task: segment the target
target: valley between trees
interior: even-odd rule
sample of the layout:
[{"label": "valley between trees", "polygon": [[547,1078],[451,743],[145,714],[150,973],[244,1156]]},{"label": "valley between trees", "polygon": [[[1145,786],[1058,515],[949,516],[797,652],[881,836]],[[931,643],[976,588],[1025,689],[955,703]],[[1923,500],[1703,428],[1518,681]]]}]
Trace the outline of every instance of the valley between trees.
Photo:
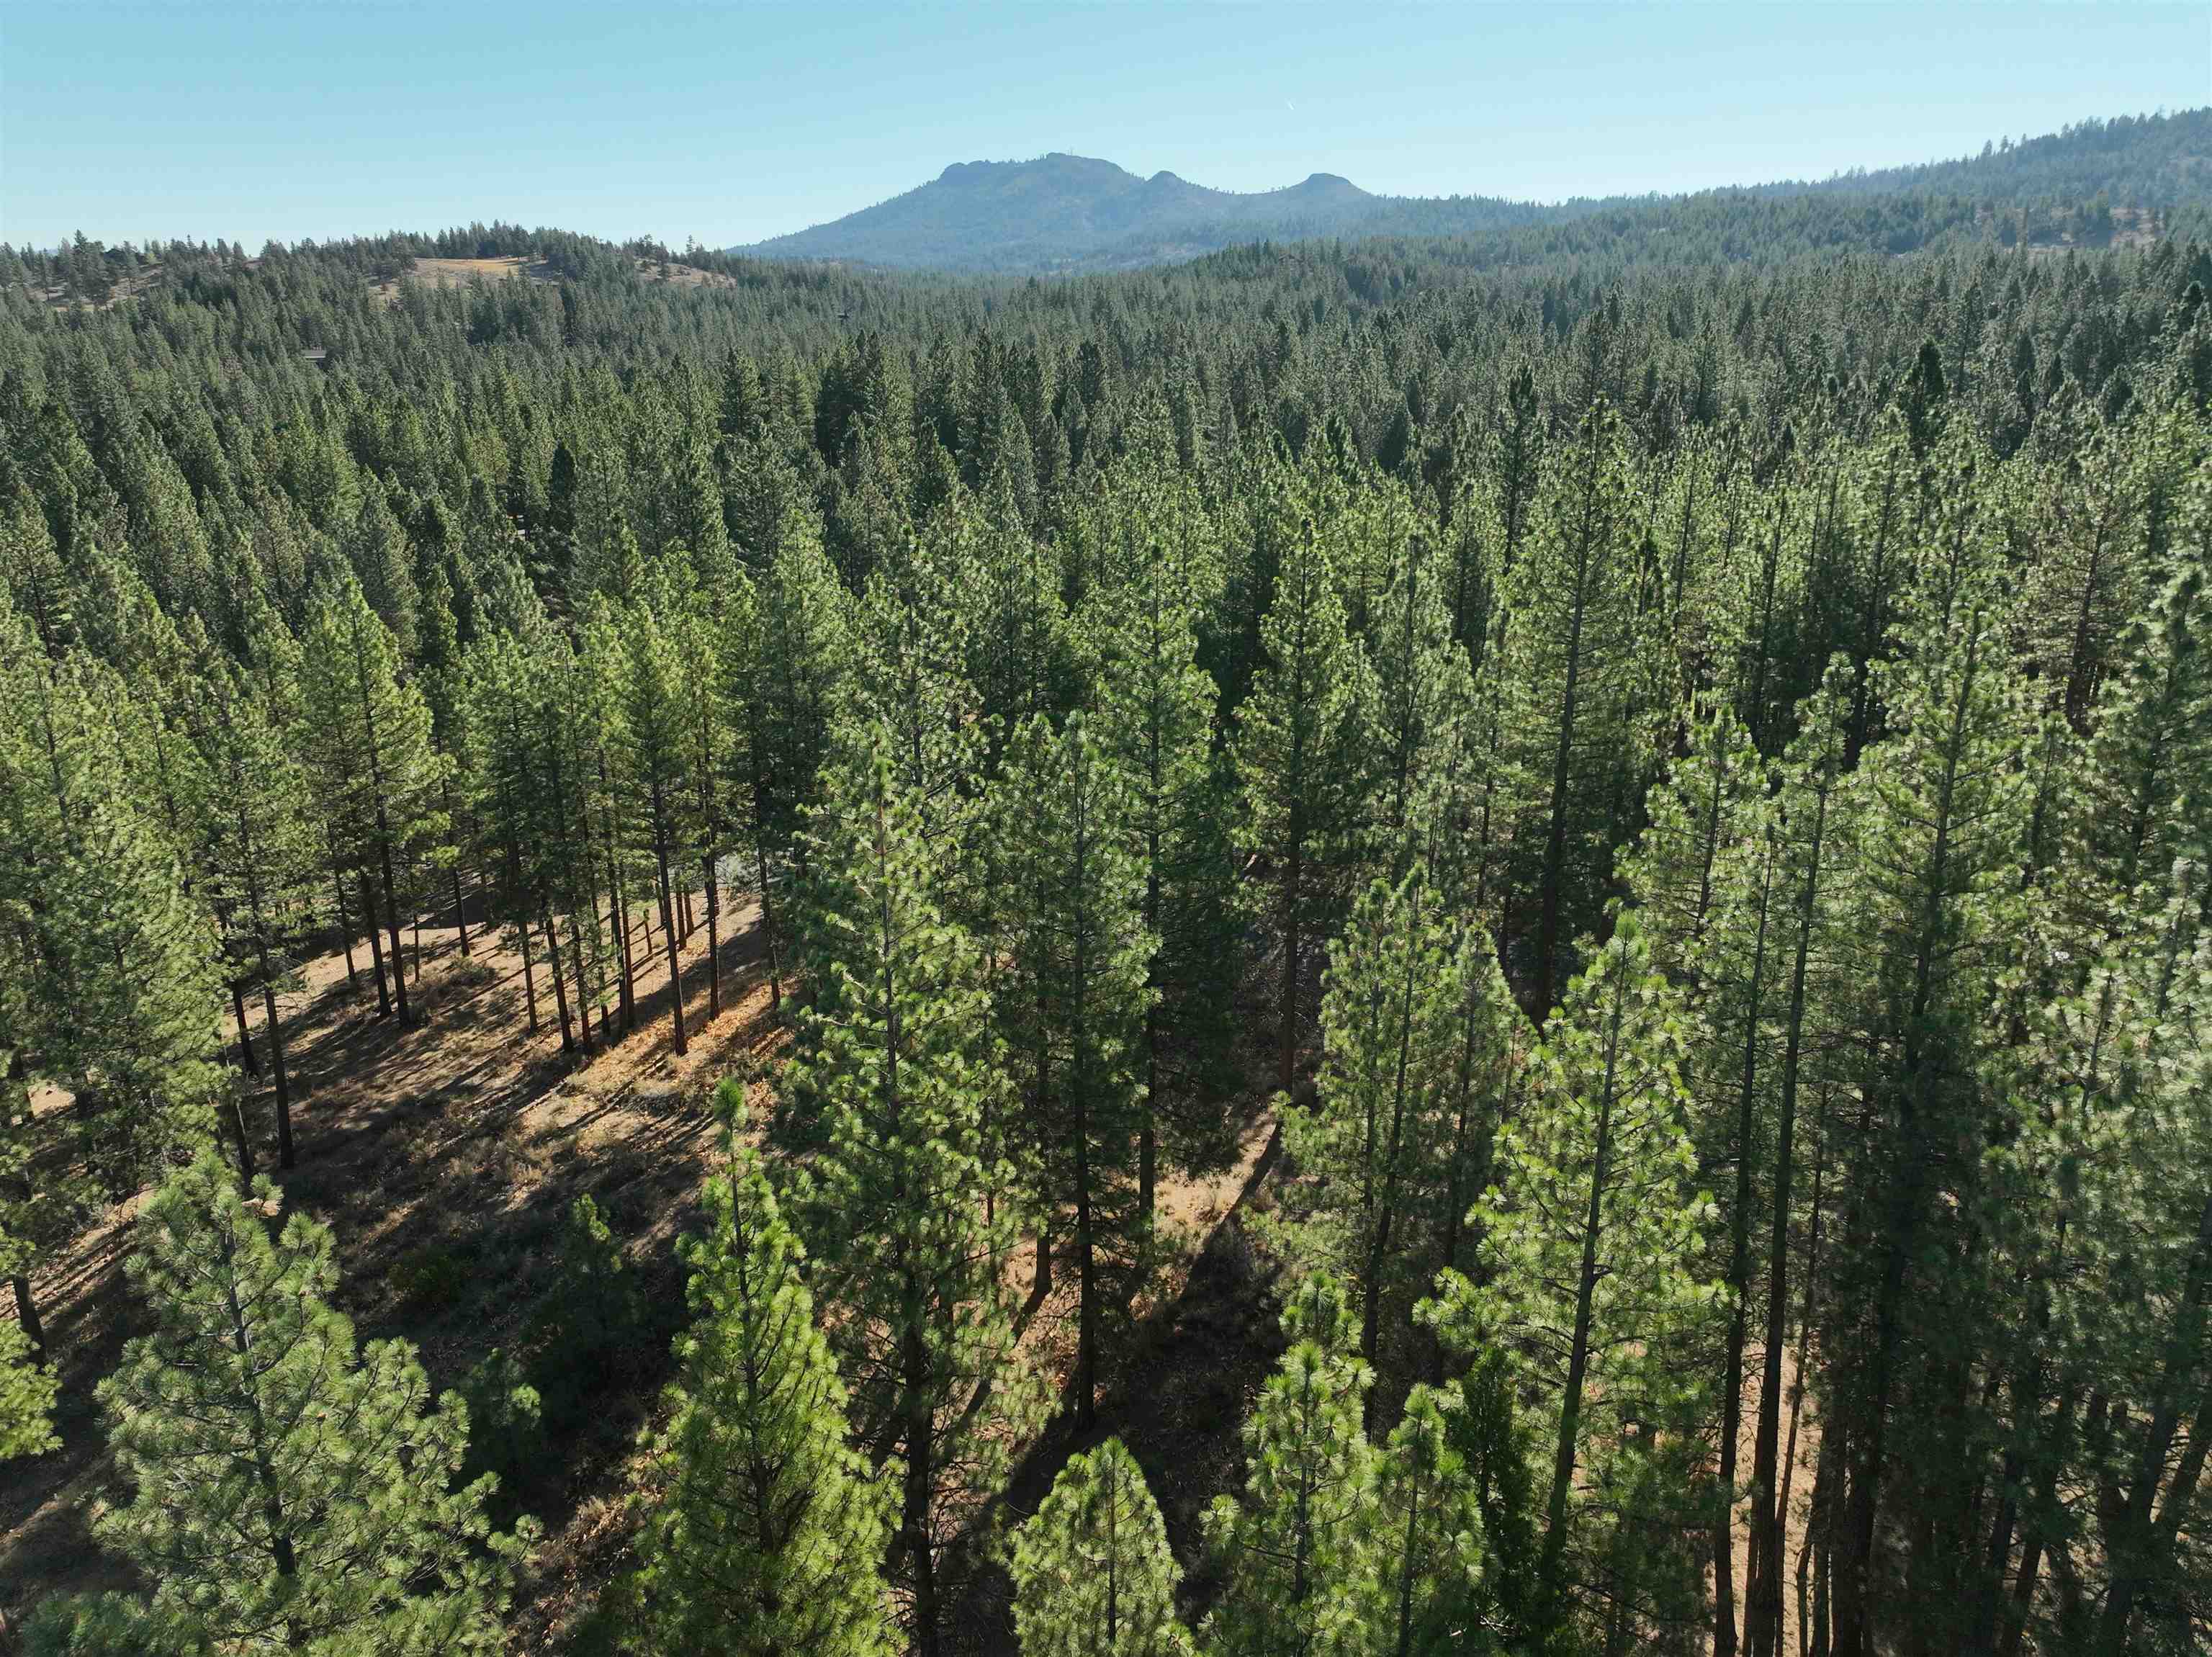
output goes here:
[{"label": "valley between trees", "polygon": [[[2054,257],[1988,239],[1896,259],[1842,253],[1773,216],[1756,260],[1720,233],[1668,257],[1475,269],[1451,242],[1240,248],[1185,267],[1053,285],[708,262],[696,283],[557,234],[149,254],[158,278],[99,306],[0,295],[0,1008],[13,1093],[0,1149],[7,1637],[28,1652],[1370,1654],[2182,1652],[2203,1637],[2212,1291],[2212,256],[2177,241]],[[538,279],[380,286],[400,255],[526,261]]]}]

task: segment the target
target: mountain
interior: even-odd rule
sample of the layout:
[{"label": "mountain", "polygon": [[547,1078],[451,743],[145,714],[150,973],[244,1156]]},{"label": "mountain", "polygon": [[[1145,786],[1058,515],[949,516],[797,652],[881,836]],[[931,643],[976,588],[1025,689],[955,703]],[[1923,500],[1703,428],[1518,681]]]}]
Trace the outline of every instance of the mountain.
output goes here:
[{"label": "mountain", "polygon": [[[1315,173],[1296,186],[1245,194],[1206,188],[1164,170],[1143,179],[1107,161],[1056,153],[1033,161],[956,162],[929,183],[841,219],[732,252],[767,257],[861,262],[885,266],[975,269],[1109,269],[1164,263],[1242,242],[1361,233],[1395,216],[1396,204],[1332,174]],[[1515,216],[1507,204],[1493,204],[1504,217]]]},{"label": "mountain", "polygon": [[929,183],[840,219],[731,252],[763,258],[847,262],[896,268],[1049,271],[1110,270],[1176,261],[1242,243],[1327,237],[1456,236],[1635,211],[1640,215],[1740,196],[1887,196],[1969,200],[1991,206],[2107,198],[2112,207],[2149,210],[2203,202],[2212,187],[2212,109],[2081,123],[2049,136],[1987,146],[1980,155],[1875,172],[1856,170],[1826,180],[1781,181],[1675,197],[1620,197],[1546,204],[1480,197],[1406,198],[1375,195],[1336,175],[1320,172],[1283,189],[1247,194],[1206,188],[1165,170],[1143,179],[1108,161],[1057,153],[1030,161],[956,162]]}]

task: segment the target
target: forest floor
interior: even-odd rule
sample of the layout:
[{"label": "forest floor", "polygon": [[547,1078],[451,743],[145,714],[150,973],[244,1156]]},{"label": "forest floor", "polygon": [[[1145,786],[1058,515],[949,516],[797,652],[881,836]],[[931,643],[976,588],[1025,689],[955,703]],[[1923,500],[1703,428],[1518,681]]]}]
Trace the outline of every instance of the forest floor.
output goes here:
[{"label": "forest floor", "polygon": [[[637,1031],[602,1045],[573,1062],[564,1057],[542,957],[536,970],[540,1030],[528,1034],[520,959],[474,926],[466,958],[453,927],[422,927],[420,968],[407,934],[412,1023],[378,1017],[367,946],[356,939],[354,984],[339,953],[313,960],[282,1004],[298,1166],[279,1174],[270,1142],[256,1148],[287,1203],[333,1228],[342,1281],[336,1299],[364,1340],[400,1336],[416,1343],[434,1387],[454,1387],[492,1349],[516,1347],[553,1271],[569,1204],[588,1193],[601,1209],[641,1291],[646,1327],[576,1431],[553,1440],[551,1465],[513,1495],[546,1532],[516,1595],[509,1645],[516,1653],[566,1649],[626,1552],[630,1460],[671,1368],[670,1342],[686,1318],[677,1239],[697,1227],[700,1190],[714,1162],[716,1135],[707,1100],[723,1075],[747,1076],[756,1113],[773,1108],[763,1076],[789,1039],[787,1022],[771,1009],[755,908],[733,905],[722,921],[723,1011],[710,1021],[703,916],[681,954],[690,1052],[672,1052],[665,941],[639,956]],[[1195,1565],[1203,1506],[1241,1479],[1240,1426],[1280,1346],[1265,1271],[1243,1235],[1238,1215],[1263,1182],[1273,1127],[1257,1093],[1243,1111],[1233,1163],[1203,1177],[1163,1179],[1158,1197],[1169,1261],[1103,1364],[1097,1438],[1119,1432],[1151,1477],[1179,1556]],[[0,1481],[0,1651],[33,1602],[52,1592],[130,1587],[131,1573],[92,1541],[90,1519],[115,1486],[91,1392],[144,1321],[121,1270],[129,1244],[127,1209],[34,1276],[62,1385],[59,1451],[9,1465]],[[1005,1578],[993,1548],[966,1549],[957,1643],[977,1652],[1010,1648]],[[1076,1440],[1056,1423],[1028,1452],[994,1518],[1017,1520],[1036,1506]],[[1060,1375],[1072,1355],[1072,1301],[1065,1274],[1030,1325],[1039,1359]],[[258,1017],[252,1030],[264,1072],[248,1093],[250,1118],[265,1129],[274,1117]]]}]

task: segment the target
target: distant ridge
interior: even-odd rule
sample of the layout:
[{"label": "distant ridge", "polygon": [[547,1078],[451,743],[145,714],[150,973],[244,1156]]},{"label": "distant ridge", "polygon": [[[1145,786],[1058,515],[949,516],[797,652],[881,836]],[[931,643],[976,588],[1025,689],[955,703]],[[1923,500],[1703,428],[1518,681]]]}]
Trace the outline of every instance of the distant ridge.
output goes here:
[{"label": "distant ridge", "polygon": [[[1619,207],[1651,208],[1698,198],[1634,197],[1543,204],[1480,197],[1428,198],[1378,196],[1336,174],[1316,172],[1293,186],[1251,194],[1210,189],[1164,170],[1144,179],[1108,161],[1056,152],[1028,161],[954,162],[930,182],[842,218],[730,252],[770,258],[849,262],[897,268],[1054,272],[1127,268],[1181,260],[1241,243],[1328,237],[1466,235],[1504,227],[1574,219]],[[2052,135],[1987,147],[1980,155],[1877,171],[1856,170],[1819,181],[1787,180],[1737,187],[1764,196],[1939,194],[1996,202],[2085,199],[2107,191],[2114,204],[2160,209],[2212,194],[2212,109],[2078,123]]]},{"label": "distant ridge", "polygon": [[[1249,194],[1210,189],[1164,170],[1145,179],[1103,160],[1054,152],[1032,161],[956,162],[927,184],[842,218],[732,252],[773,257],[856,261],[891,266],[969,269],[1111,269],[1187,258],[1238,242],[1343,234],[1390,215],[1394,204],[1337,175],[1320,172],[1285,188]],[[1495,203],[1499,216],[1516,216],[1517,210]]]}]

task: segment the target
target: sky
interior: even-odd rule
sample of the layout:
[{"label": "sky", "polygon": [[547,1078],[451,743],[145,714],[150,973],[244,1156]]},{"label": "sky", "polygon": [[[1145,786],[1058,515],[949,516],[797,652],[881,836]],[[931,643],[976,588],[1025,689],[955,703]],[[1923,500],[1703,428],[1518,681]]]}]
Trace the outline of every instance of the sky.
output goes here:
[{"label": "sky", "polygon": [[576,5],[562,0],[0,0],[0,241],[48,247],[80,229],[104,241],[223,237],[246,246],[503,219],[607,236],[737,245],[831,219],[925,182],[953,161],[1074,152],[1230,190],[1266,190],[1328,171],[1380,193],[1533,198],[1692,189],[1950,157],[2083,119],[2212,105],[2212,0],[2094,4],[1452,3],[1256,3],[1094,0],[1090,3],[725,3]]}]

